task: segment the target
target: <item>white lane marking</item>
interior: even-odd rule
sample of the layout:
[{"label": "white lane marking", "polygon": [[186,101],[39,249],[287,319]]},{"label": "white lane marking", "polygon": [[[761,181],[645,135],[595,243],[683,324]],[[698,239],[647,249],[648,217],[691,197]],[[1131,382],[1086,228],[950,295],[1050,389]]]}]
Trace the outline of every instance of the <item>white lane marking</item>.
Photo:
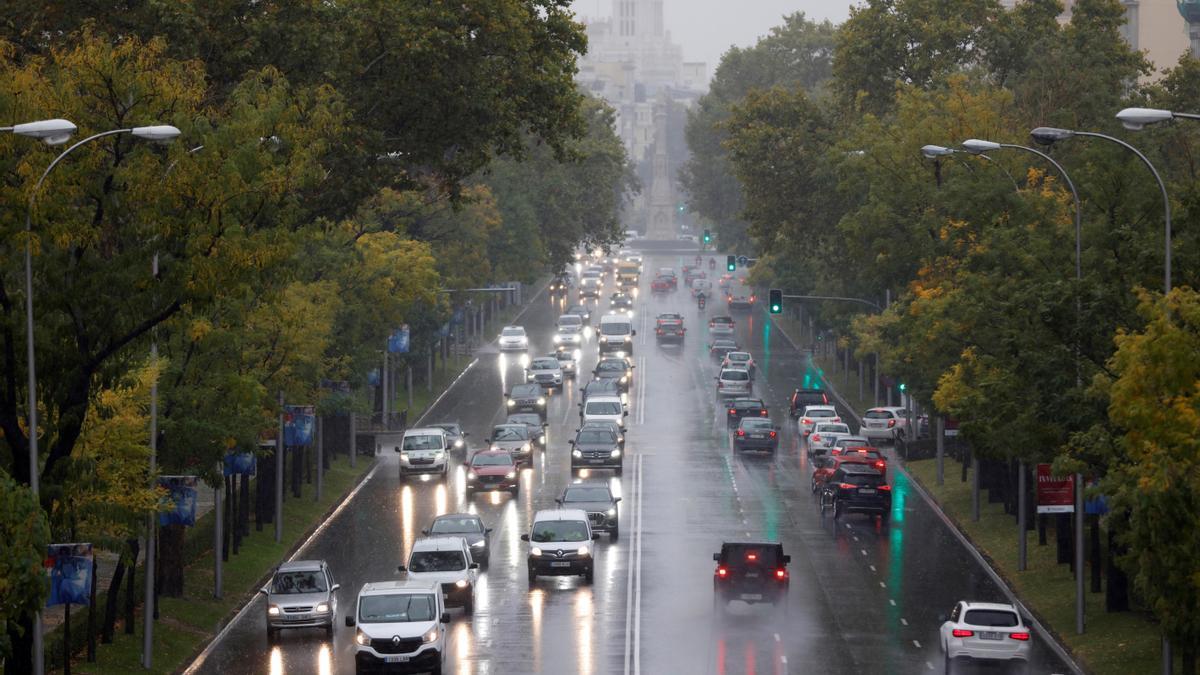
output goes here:
[{"label": "white lane marking", "polygon": [[880,581],[879,584],[881,588],[886,588],[886,584],[882,581]]},{"label": "white lane marking", "polygon": [[889,599],[889,603],[893,606],[896,606],[896,601],[893,599]]},{"label": "white lane marking", "polygon": [[902,625],[907,626],[909,625],[906,619],[902,618],[900,620],[902,624]]},{"label": "white lane marking", "polygon": [[873,565],[869,565],[870,568],[872,572],[877,572],[877,570],[875,566]]},{"label": "white lane marking", "polygon": [[864,556],[868,555],[867,554],[867,551],[864,549],[860,549],[861,554]]},{"label": "white lane marking", "polygon": [[935,670],[933,663],[929,661],[926,661],[926,665],[929,671],[930,670]]},{"label": "white lane marking", "polygon": [[634,675],[640,675],[641,671],[640,652],[640,645],[641,633],[640,629],[641,617],[641,587],[642,583],[641,564],[642,560],[643,498],[643,483],[644,467],[643,456],[639,454],[637,463],[638,467],[637,474],[636,492],[638,496],[637,503],[637,517],[635,530],[636,546],[636,569],[637,573],[635,595],[634,650],[633,654],[634,664]]},{"label": "white lane marking", "polygon": [[[636,537],[636,505],[637,495],[635,491],[630,497],[634,502],[630,511],[635,530],[634,539],[630,541],[627,572],[626,615],[624,674],[629,675],[631,668],[631,651],[632,645],[634,576],[634,541]],[[636,458],[631,468],[631,486],[636,485],[637,467],[638,463]]]},{"label": "white lane marking", "polygon": [[919,641],[914,639],[912,642],[917,649],[921,649],[921,645]]},{"label": "white lane marking", "polygon": [[774,634],[773,635],[774,639],[777,643],[781,641],[781,639],[780,634],[776,633]]}]

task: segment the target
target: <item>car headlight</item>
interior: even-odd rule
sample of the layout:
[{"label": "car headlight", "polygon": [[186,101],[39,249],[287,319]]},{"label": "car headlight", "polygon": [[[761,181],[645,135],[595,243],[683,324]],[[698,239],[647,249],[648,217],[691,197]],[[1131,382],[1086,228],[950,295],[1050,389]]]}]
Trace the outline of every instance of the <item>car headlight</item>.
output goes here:
[{"label": "car headlight", "polygon": [[531,448],[530,444],[528,443],[524,443],[521,447],[521,451],[524,452],[529,452]]},{"label": "car headlight", "polygon": [[499,446],[495,445],[494,444],[491,448],[492,451],[498,451],[502,449]]},{"label": "car headlight", "polygon": [[611,516],[615,516],[617,515],[617,511],[615,508],[611,508],[607,511],[607,515],[611,517]]},{"label": "car headlight", "polygon": [[572,456],[576,458],[581,458],[582,456],[582,452],[577,449],[572,451]]},{"label": "car headlight", "polygon": [[370,637],[367,634],[360,630],[355,632],[355,641],[358,645],[365,646],[369,645],[371,641]]},{"label": "car headlight", "polygon": [[468,471],[467,474],[467,479],[470,480],[474,480],[478,477],[477,476],[473,471]]},{"label": "car headlight", "polygon": [[436,626],[432,628],[422,636],[422,641],[427,644],[435,642],[439,636],[438,629]]},{"label": "car headlight", "polygon": [[539,436],[538,442],[543,445],[546,443],[546,439],[545,435],[540,435],[542,436]]},{"label": "car headlight", "polygon": [[563,336],[559,335],[556,334],[552,340],[556,343],[560,343],[564,339]]},{"label": "car headlight", "polygon": [[479,541],[471,544],[472,549],[473,548],[481,548],[485,546],[486,542],[487,541],[481,540]]},{"label": "car headlight", "polygon": [[620,379],[620,383],[624,384],[627,383],[628,380],[628,376],[622,376]]},{"label": "car headlight", "polygon": [[331,610],[329,604],[325,602],[322,602],[317,604],[315,609],[316,613],[327,613]]},{"label": "car headlight", "polygon": [[507,473],[505,477],[508,479],[512,479],[516,477],[516,471],[511,471]]},{"label": "car headlight", "polygon": [[466,579],[460,579],[455,582],[455,586],[458,588],[463,588],[467,587],[468,583]]},{"label": "car headlight", "polygon": [[533,556],[540,556],[542,555],[542,551],[540,548],[536,547],[532,547],[530,550],[530,554]]},{"label": "car headlight", "polygon": [[444,458],[445,454],[445,452],[441,450],[437,450],[434,454],[435,459],[440,459]]},{"label": "car headlight", "polygon": [[621,453],[620,449],[615,449],[610,452],[610,457],[612,458],[616,458],[620,457]]},{"label": "car headlight", "polygon": [[279,607],[275,605],[269,605],[268,610],[268,614],[271,616],[277,616],[281,613]]},{"label": "car headlight", "polygon": [[537,405],[542,406],[546,405],[546,399],[543,397],[539,397],[537,400]]},{"label": "car headlight", "polygon": [[464,442],[462,439],[458,439],[454,442],[454,446],[457,448],[461,448],[464,446]]},{"label": "car headlight", "polygon": [[631,340],[631,336],[627,335],[623,337],[625,342],[630,342]]},{"label": "car headlight", "polygon": [[507,406],[509,407],[513,407],[516,405],[516,401],[511,399],[507,401]]},{"label": "car headlight", "polygon": [[577,549],[577,554],[583,556],[589,555],[590,551],[587,546],[582,546]]},{"label": "car headlight", "polygon": [[601,336],[600,338],[600,342],[602,343],[606,343],[608,342],[608,338],[605,336]]},{"label": "car headlight", "polygon": [[402,450],[400,454],[401,459],[407,460],[410,454],[406,451]]}]

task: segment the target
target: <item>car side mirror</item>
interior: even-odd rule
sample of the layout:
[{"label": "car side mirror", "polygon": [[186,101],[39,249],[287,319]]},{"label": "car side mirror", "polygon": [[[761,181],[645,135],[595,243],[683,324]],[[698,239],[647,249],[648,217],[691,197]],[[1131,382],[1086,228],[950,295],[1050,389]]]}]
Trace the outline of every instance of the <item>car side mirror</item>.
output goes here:
[{"label": "car side mirror", "polygon": [[790,563],[791,559],[791,555],[783,555],[782,557],[782,561],[785,565]]},{"label": "car side mirror", "polygon": [[426,536],[430,535],[429,534],[429,532],[428,528],[425,528],[421,530],[421,533]]},{"label": "car side mirror", "polygon": [[636,330],[632,330],[631,332],[631,336],[635,336],[637,335],[637,331]]},{"label": "car side mirror", "polygon": [[560,505],[563,503],[563,499],[561,498],[555,498],[555,500],[554,500],[556,504]]},{"label": "car side mirror", "polygon": [[530,538],[528,534],[522,534],[520,537],[521,540],[527,542],[531,539]]},{"label": "car side mirror", "polygon": [[[627,428],[624,426],[619,427],[619,429],[622,433],[623,433],[627,432]],[[626,411],[626,415],[628,414]]]},{"label": "car side mirror", "polygon": [[592,539],[595,540],[599,540],[600,538],[600,533],[596,532],[592,532]]},{"label": "car side mirror", "polygon": [[265,594],[263,595],[269,594],[269,590],[267,586],[265,586],[259,589],[258,588],[258,593]]},{"label": "car side mirror", "polygon": [[468,565],[468,569],[474,569],[476,570],[480,568],[479,563],[475,562],[473,562]]},{"label": "car side mirror", "polygon": [[400,565],[397,567],[397,571],[401,573],[405,573],[408,571],[405,565]]},{"label": "car side mirror", "polygon": [[628,416],[629,414],[628,410],[623,410],[623,416]]},{"label": "car side mirror", "polygon": [[621,497],[617,497],[613,499],[614,503],[618,503],[618,502],[622,501],[622,499]]},{"label": "car side mirror", "polygon": [[569,439],[568,442],[569,445],[575,445],[575,440],[573,439]]},{"label": "car side mirror", "polygon": [[948,619],[948,615],[944,613],[939,613],[937,619],[938,621],[943,623],[947,621]]},{"label": "car side mirror", "polygon": [[394,446],[394,452],[399,453],[401,452],[401,448],[398,446]]},{"label": "car side mirror", "polygon": [[712,557],[715,562],[720,562],[720,553],[714,553]]},{"label": "car side mirror", "polygon": [[336,583],[331,586],[330,590],[331,592],[336,591],[341,588],[339,583]]},{"label": "car side mirror", "polygon": [[493,528],[487,527],[489,528],[485,528],[485,534],[490,534],[493,530]]},{"label": "car side mirror", "polygon": [[467,432],[461,432],[461,434],[460,435],[465,438],[466,437],[470,436],[471,435]]},{"label": "car side mirror", "polygon": [[346,615],[345,618],[345,625],[348,627],[354,627],[356,623],[354,615]]},{"label": "car side mirror", "polygon": [[440,622],[444,624],[450,624],[450,616],[447,612],[443,612],[440,617]]},{"label": "car side mirror", "polygon": [[486,443],[490,443],[491,441],[491,439],[489,438],[485,438],[484,441]]}]

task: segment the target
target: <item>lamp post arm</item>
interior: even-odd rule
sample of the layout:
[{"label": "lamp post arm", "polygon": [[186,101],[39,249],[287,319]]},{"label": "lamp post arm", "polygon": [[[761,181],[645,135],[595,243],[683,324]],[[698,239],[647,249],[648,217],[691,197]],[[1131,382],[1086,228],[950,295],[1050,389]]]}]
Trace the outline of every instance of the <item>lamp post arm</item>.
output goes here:
[{"label": "lamp post arm", "polygon": [[1017,182],[1009,170],[990,156],[984,153],[979,153],[977,156],[991,163],[1002,170],[1009,179],[1013,186],[1015,191],[1019,192],[1020,188]]}]

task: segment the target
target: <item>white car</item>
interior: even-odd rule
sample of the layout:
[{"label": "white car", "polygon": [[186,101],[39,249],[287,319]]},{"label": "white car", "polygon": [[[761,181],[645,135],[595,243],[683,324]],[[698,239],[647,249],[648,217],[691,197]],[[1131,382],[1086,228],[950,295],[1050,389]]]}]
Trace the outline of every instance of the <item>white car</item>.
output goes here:
[{"label": "white car", "polygon": [[345,626],[356,629],[353,642],[356,666],[367,668],[385,668],[403,665],[439,673],[443,667],[446,648],[446,625],[450,621],[439,587],[429,582],[417,581],[387,581],[364,584],[359,592],[353,610],[345,616]]},{"label": "white car", "polygon": [[550,388],[561,387],[563,383],[563,373],[557,358],[551,356],[534,358],[526,370],[526,380]]},{"label": "white car", "polygon": [[559,327],[554,334],[553,341],[555,346],[573,347],[580,346],[583,341],[582,325],[565,325]]},{"label": "white car", "polygon": [[405,431],[400,446],[395,449],[400,455],[399,475],[401,480],[411,474],[438,473],[445,477],[448,471],[448,444],[445,431],[435,427],[410,429]]},{"label": "white car", "polygon": [[894,441],[898,438],[904,438],[906,434],[907,422],[906,409],[902,407],[876,407],[868,410],[863,416],[863,422],[859,430],[859,435],[875,440]]},{"label": "white car", "polygon": [[720,368],[743,368],[750,372],[751,377],[754,377],[756,369],[756,364],[752,356],[749,352],[741,351],[733,351],[726,354],[724,359],[721,364]]},{"label": "white car", "polygon": [[1019,612],[1013,605],[1007,604],[959,601],[940,628],[940,644],[945,657],[945,668],[947,673],[951,672],[954,662],[961,660],[1002,661],[1009,663],[1016,661],[1023,668],[1027,667],[1030,654],[1031,634]]},{"label": "white car", "polygon": [[576,327],[581,329],[584,323],[584,318],[582,315],[571,313],[560,315],[556,321],[556,329],[561,329],[565,327]]},{"label": "white car", "polygon": [[593,540],[599,537],[591,529],[587,513],[579,509],[555,509],[536,512],[528,534],[522,534],[520,539],[530,543],[527,565],[528,583],[533,584],[539,575],[581,575],[589,586],[594,578]]},{"label": "white car", "polygon": [[620,397],[616,396],[595,395],[587,398],[585,402],[579,404],[581,411],[581,425],[594,421],[603,421],[614,422],[619,426],[623,425],[624,418],[628,413]]},{"label": "white car", "polygon": [[831,454],[841,454],[848,449],[866,447],[870,446],[870,442],[867,438],[857,435],[847,435],[845,436],[840,436],[834,440],[834,442],[829,445]]},{"label": "white car", "polygon": [[717,382],[716,394],[721,397],[742,396],[750,395],[752,391],[752,380],[748,370],[741,368],[723,368],[716,378]]},{"label": "white car", "polygon": [[733,336],[736,325],[732,317],[726,316],[716,316],[709,320],[709,330],[711,336]]},{"label": "white car", "polygon": [[479,566],[472,558],[468,542],[462,536],[437,536],[420,539],[414,542],[406,565],[399,566],[398,570],[411,580],[439,584],[446,605],[461,606],[467,615],[472,614],[474,605],[474,592]]},{"label": "white car", "polygon": [[811,405],[806,406],[799,419],[798,423],[801,434],[806,437],[812,432],[814,427],[817,422],[842,422],[841,418],[837,413],[835,407],[830,405]]},{"label": "white car", "polygon": [[564,377],[568,376],[574,378],[577,376],[578,364],[578,358],[574,350],[561,350],[556,352],[554,356],[558,362]]},{"label": "white car", "polygon": [[814,425],[812,433],[808,436],[808,454],[827,454],[839,438],[851,436],[851,432],[847,424],[837,422],[819,422]]},{"label": "white car", "polygon": [[529,346],[529,340],[523,327],[519,326],[507,326],[502,329],[498,342],[499,349],[502,351],[526,351]]}]

